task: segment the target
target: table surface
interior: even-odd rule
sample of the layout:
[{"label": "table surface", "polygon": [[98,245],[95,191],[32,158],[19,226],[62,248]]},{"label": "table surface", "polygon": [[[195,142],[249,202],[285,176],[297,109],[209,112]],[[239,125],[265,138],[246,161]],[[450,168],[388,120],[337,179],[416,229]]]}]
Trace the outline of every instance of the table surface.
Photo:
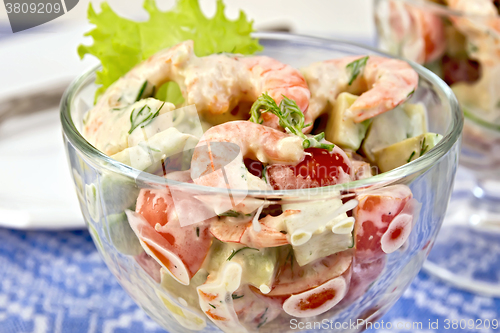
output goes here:
[{"label": "table surface", "polygon": [[[69,332],[74,333],[165,332],[150,319],[132,300],[124,291],[102,261],[87,231],[22,231],[0,228],[0,333],[64,333]],[[473,330],[444,330],[445,319],[500,319],[500,300],[476,295],[455,289],[421,271],[403,296],[389,312],[381,319],[384,323],[391,322],[394,327],[397,323],[422,322],[423,330],[386,329],[368,330],[379,332],[495,332],[491,329]],[[439,321],[440,330],[428,329],[429,322]]]}]

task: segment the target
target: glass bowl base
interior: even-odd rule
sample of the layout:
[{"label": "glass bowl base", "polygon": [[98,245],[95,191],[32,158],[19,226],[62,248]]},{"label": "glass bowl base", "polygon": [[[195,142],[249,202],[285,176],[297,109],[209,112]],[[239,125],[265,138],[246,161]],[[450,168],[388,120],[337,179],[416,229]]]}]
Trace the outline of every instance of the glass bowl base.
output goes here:
[{"label": "glass bowl base", "polygon": [[438,235],[432,250],[423,267],[429,273],[461,289],[487,296],[500,298],[500,214],[497,210],[500,206],[500,202],[493,203],[478,199],[472,190],[469,196],[455,195],[450,203],[448,212],[444,220],[442,228]]}]

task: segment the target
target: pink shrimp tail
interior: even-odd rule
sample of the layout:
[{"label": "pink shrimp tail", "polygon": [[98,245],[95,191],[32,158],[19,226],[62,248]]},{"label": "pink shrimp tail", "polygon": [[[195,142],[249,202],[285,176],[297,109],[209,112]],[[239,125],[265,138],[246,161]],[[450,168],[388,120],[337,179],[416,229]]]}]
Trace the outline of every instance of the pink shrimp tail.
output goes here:
[{"label": "pink shrimp tail", "polygon": [[[300,109],[306,116],[306,123],[310,121],[307,115],[307,109],[309,104],[310,94],[306,81],[300,72],[294,68],[269,57],[265,56],[257,56],[253,57],[243,58],[241,60],[250,72],[252,76],[253,85],[255,89],[254,94],[254,99],[258,98],[263,93],[267,93],[279,104],[284,96],[295,101]],[[265,113],[263,115],[264,125],[277,129],[283,130],[279,125],[278,118],[274,115]]]}]

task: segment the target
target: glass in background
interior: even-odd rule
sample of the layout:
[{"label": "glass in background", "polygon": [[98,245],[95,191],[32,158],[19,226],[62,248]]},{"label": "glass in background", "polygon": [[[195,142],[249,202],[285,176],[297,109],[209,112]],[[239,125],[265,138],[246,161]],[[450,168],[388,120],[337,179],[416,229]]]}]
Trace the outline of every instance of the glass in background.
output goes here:
[{"label": "glass in background", "polygon": [[[500,296],[500,155],[500,58],[500,21],[498,1],[486,0],[452,1],[428,0],[375,0],[375,19],[378,36],[378,45],[381,49],[424,65],[442,78],[452,89],[460,102],[466,119],[464,129],[462,150],[460,160],[462,177],[458,177],[456,190],[452,197],[445,222],[428,260],[424,266],[430,272],[462,288],[487,295]],[[474,182],[466,182],[472,178]]]}]

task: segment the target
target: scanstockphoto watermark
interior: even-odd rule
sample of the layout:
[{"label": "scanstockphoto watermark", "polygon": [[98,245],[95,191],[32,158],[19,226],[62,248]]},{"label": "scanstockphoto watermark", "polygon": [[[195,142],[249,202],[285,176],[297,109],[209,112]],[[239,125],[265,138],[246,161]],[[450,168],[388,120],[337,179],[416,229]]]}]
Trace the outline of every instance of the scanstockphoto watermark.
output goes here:
[{"label": "scanstockphoto watermark", "polygon": [[374,322],[367,321],[363,319],[351,320],[343,322],[337,321],[336,322],[326,319],[319,322],[309,321],[300,321],[293,318],[290,322],[290,329],[295,330],[311,329],[320,330],[330,330],[334,329],[341,330],[379,329],[390,330],[404,330],[408,331],[423,330],[456,330],[460,331],[466,329],[482,330],[483,329],[492,329],[497,330],[500,326],[499,319],[439,319],[423,321],[406,321],[384,322],[383,320]]},{"label": "scanstockphoto watermark", "polygon": [[63,15],[75,7],[80,0],[3,0],[4,4],[9,20],[13,33],[25,30],[43,24]]},{"label": "scanstockphoto watermark", "polygon": [[419,322],[402,321],[396,322],[390,322],[378,321],[374,322],[366,321],[362,319],[352,320],[342,322],[338,321],[332,321],[324,318],[322,321],[300,321],[296,319],[290,319],[290,328],[293,330],[313,329],[318,330],[330,330],[334,329],[339,330],[353,330],[368,329],[372,328],[377,329],[385,329],[389,330],[394,329],[417,330],[421,330],[425,327],[427,323]]}]

